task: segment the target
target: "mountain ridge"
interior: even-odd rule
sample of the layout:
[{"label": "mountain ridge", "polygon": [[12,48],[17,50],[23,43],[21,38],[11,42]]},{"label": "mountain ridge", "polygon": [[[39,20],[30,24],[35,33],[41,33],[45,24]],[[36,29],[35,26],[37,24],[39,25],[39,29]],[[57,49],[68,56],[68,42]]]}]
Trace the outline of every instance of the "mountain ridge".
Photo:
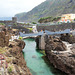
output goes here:
[{"label": "mountain ridge", "polygon": [[[34,8],[30,11],[26,13],[22,16],[21,17],[17,16],[15,17],[19,17],[18,20],[18,21],[27,22],[34,22],[32,21],[38,22],[38,18],[39,19],[42,17],[46,17],[50,16],[54,17],[61,16],[63,14],[71,13],[75,13],[75,0],[45,0],[47,1],[43,2],[39,5]],[[22,14],[21,13],[21,15],[22,15]]]}]

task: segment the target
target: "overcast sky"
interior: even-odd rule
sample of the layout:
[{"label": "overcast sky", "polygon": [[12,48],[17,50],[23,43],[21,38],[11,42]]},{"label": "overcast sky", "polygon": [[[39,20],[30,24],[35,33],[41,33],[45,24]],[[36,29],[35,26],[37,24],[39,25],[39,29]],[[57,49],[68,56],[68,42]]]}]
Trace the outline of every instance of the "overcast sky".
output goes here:
[{"label": "overcast sky", "polygon": [[0,0],[0,17],[11,17],[18,13],[23,12],[28,12],[29,11],[36,6],[45,1],[46,0]]}]

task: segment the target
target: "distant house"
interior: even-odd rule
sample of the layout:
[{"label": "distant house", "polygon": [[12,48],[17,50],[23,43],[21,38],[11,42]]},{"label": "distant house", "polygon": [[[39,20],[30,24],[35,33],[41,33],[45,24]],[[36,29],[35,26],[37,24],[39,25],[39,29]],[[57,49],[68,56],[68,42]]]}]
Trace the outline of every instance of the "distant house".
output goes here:
[{"label": "distant house", "polygon": [[73,21],[74,21],[75,17],[75,14],[63,14],[61,17],[61,18],[60,22],[64,22],[67,23]]}]

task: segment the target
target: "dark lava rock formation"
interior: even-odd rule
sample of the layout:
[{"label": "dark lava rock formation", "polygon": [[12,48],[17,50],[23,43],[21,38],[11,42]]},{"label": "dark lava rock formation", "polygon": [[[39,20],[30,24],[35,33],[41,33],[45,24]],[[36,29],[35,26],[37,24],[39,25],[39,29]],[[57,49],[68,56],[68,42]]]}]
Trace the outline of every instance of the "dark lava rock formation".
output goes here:
[{"label": "dark lava rock formation", "polygon": [[[69,75],[75,75],[75,44],[69,44],[69,42],[66,46],[60,39],[54,39],[50,37],[46,42],[46,47],[45,51],[46,55],[48,58],[50,62],[51,63],[55,66],[54,67],[68,74]],[[69,48],[66,47],[67,45],[68,47]],[[68,40],[68,39],[67,38],[67,40]]]},{"label": "dark lava rock formation", "polygon": [[70,44],[75,43],[75,36],[71,34],[61,34],[60,40],[61,39],[63,41],[69,42]]},{"label": "dark lava rock formation", "polygon": [[8,54],[9,57],[12,56],[16,59],[12,59],[12,64],[13,64],[15,68],[15,72],[13,72],[10,74],[8,75],[33,75],[29,72],[31,71],[27,68],[25,60],[23,55],[22,50],[25,46],[25,45],[24,41],[20,40],[15,40],[11,42],[10,41],[9,46],[11,49]]},{"label": "dark lava rock formation", "polygon": [[51,50],[56,51],[65,51],[66,50],[66,46],[65,45],[59,38],[55,39],[54,39],[50,36],[48,40],[46,42],[46,50],[50,50],[51,52]]}]

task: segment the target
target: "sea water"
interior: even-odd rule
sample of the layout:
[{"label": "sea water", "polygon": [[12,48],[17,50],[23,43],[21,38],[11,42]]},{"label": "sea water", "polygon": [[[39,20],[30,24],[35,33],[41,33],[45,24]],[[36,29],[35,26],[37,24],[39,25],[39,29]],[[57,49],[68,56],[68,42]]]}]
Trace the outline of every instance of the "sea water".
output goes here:
[{"label": "sea water", "polygon": [[34,39],[26,39],[23,41],[27,44],[26,45],[23,51],[24,53],[24,57],[27,64],[27,66],[30,70],[32,74],[33,75],[68,75],[66,74],[65,74],[58,70],[54,68],[52,64],[51,65],[49,61],[46,56],[45,58],[44,55],[39,52],[40,51],[36,49],[36,43]]}]

